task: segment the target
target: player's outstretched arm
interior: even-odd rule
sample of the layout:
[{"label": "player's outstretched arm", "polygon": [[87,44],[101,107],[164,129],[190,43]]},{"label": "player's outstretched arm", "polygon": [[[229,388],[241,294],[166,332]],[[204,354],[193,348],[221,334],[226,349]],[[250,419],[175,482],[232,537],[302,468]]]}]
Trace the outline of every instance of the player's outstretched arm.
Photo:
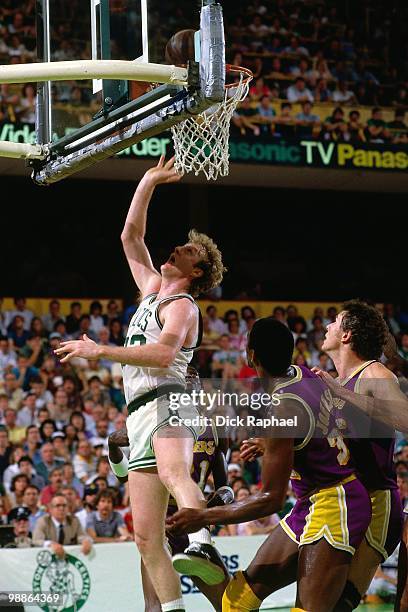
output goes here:
[{"label": "player's outstretched arm", "polygon": [[140,182],[133,197],[121,236],[122,243],[127,260],[134,279],[143,297],[160,289],[161,276],[154,267],[148,250],[144,241],[146,230],[147,210],[154,191],[157,185],[167,183],[174,183],[179,181],[181,177],[174,169],[174,158],[165,163],[164,156],[161,156],[157,166],[148,170]]},{"label": "player's outstretched arm", "polygon": [[120,347],[108,345],[99,345],[84,334],[82,340],[76,340],[61,342],[59,347],[54,352],[61,358],[61,363],[65,363],[75,357],[81,357],[89,360],[104,359],[125,364],[143,367],[167,368],[173,363],[177,353],[185,342],[189,331],[197,326],[197,308],[187,299],[180,299],[165,306],[165,318],[162,330],[157,343],[151,343],[139,346]]},{"label": "player's outstretched arm", "polygon": [[182,508],[166,521],[167,530],[176,534],[195,531],[209,524],[232,524],[241,523],[271,515],[282,508],[285,500],[288,482],[293,464],[294,438],[276,439],[268,438],[265,444],[265,451],[262,464],[262,488],[259,493],[251,495],[244,500],[225,506],[203,509]]},{"label": "player's outstretched arm", "polygon": [[333,395],[355,406],[375,420],[403,433],[408,433],[408,398],[401,390],[393,373],[380,363],[374,363],[366,369],[366,376],[362,377],[360,382],[359,393],[354,392],[340,385],[338,381],[325,372],[315,368],[316,373],[327,385]]}]

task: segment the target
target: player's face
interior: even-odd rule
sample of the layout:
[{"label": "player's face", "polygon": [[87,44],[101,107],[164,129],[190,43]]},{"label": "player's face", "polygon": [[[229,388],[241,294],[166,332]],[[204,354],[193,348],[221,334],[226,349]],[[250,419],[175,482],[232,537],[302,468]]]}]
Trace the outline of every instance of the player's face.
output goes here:
[{"label": "player's face", "polygon": [[342,319],[344,315],[344,312],[340,312],[336,317],[336,319],[331,323],[327,325],[327,331],[323,343],[322,347],[322,351],[326,351],[335,350],[339,348],[341,344],[341,340],[343,336],[344,332],[342,328]]},{"label": "player's face", "polygon": [[202,260],[205,255],[204,251],[196,244],[188,243],[184,245],[176,247],[166,263],[161,268],[163,275],[179,276],[184,277],[188,277],[197,271],[197,264]]}]

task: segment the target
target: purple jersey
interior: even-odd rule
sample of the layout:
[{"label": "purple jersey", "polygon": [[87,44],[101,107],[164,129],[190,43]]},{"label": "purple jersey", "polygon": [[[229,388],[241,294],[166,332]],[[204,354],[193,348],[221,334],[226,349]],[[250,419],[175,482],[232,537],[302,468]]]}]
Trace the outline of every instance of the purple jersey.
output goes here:
[{"label": "purple jersey", "polygon": [[313,491],[336,484],[355,473],[354,466],[348,449],[339,431],[336,420],[338,414],[337,407],[328,389],[317,375],[304,366],[292,366],[295,376],[275,388],[274,393],[280,393],[282,399],[297,400],[304,408],[309,418],[309,432],[303,440],[295,440],[294,464],[291,479],[292,488],[299,499]]},{"label": "purple jersey", "polygon": [[[208,478],[212,471],[218,444],[218,438],[216,428],[209,425],[204,432],[198,438],[194,445],[193,452],[193,461],[191,469],[191,475],[193,479],[198,485],[203,492]],[[177,505],[174,499],[170,498],[169,505],[173,506]]]},{"label": "purple jersey", "polygon": [[[356,407],[348,404],[342,409],[349,428],[347,444],[353,456],[359,477],[368,490],[384,490],[397,488],[395,468],[393,459],[395,442],[395,430],[377,421],[372,421],[369,416],[365,414]],[[358,393],[358,387],[360,379],[364,370],[376,360],[372,360],[361,365],[343,384],[345,388]]]}]

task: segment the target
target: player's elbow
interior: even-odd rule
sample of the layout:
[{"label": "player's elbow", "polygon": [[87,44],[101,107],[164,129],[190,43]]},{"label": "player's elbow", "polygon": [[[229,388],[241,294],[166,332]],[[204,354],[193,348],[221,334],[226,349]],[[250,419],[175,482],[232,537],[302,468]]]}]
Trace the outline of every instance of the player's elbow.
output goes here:
[{"label": "player's elbow", "polygon": [[169,347],[160,347],[160,352],[158,352],[157,361],[157,367],[165,369],[170,367],[174,361],[175,357],[175,351]]}]

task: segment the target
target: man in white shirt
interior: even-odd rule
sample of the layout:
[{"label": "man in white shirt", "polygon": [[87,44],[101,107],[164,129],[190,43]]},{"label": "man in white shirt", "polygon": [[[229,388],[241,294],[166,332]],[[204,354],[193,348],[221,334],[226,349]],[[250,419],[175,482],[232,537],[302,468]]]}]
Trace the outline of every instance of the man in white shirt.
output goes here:
[{"label": "man in white shirt", "polygon": [[299,102],[303,102],[307,101],[313,103],[314,99],[312,92],[306,87],[306,81],[301,77],[297,77],[294,84],[290,86],[287,90],[287,98],[289,102],[294,103]]},{"label": "man in white shirt", "polygon": [[28,331],[30,327],[33,316],[34,318],[34,313],[30,310],[26,308],[26,299],[22,297],[14,298],[15,309],[10,311],[6,311],[7,318],[5,323],[6,327],[12,322],[15,316],[21,316],[24,320],[24,329]]}]

